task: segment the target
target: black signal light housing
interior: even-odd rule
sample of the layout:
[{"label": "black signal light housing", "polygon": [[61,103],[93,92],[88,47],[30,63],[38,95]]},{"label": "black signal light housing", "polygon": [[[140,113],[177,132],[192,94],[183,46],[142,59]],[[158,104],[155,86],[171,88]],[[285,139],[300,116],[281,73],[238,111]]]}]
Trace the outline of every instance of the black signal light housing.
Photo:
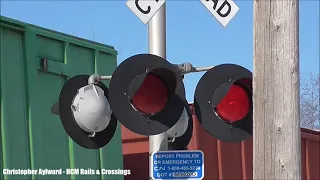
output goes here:
[{"label": "black signal light housing", "polygon": [[154,135],[162,133],[171,128],[179,119],[185,107],[185,90],[182,78],[175,65],[171,64],[166,60],[158,56],[150,54],[137,54],[125,60],[117,67],[112,76],[109,86],[109,99],[111,108],[114,114],[121,124],[130,130],[141,135]]},{"label": "black signal light housing", "polygon": [[237,142],[242,141],[252,136],[253,126],[252,82],[252,72],[241,66],[233,64],[223,64],[214,67],[208,71],[203,75],[198,83],[195,91],[194,104],[195,112],[199,122],[204,128],[204,129],[214,137],[220,140],[228,142]]}]

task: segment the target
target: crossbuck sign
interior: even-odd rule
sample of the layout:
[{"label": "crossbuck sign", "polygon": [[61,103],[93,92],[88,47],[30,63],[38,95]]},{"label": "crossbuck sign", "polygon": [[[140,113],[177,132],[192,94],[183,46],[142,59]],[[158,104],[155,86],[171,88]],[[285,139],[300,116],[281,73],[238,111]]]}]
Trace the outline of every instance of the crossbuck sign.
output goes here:
[{"label": "crossbuck sign", "polygon": [[[200,0],[201,2],[209,11],[221,24],[222,26],[226,27],[227,25],[239,10],[239,7],[231,0]],[[128,0],[126,4],[140,19],[146,25],[149,21],[161,7],[165,2],[165,0]]]}]

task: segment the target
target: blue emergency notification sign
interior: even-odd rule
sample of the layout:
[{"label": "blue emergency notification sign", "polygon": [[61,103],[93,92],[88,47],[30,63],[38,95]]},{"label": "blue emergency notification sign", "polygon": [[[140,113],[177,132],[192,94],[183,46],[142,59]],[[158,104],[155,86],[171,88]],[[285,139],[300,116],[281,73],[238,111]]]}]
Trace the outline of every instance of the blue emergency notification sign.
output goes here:
[{"label": "blue emergency notification sign", "polygon": [[152,174],[152,179],[157,180],[174,180],[178,179],[183,180],[199,180],[203,179],[204,175],[204,156],[202,151],[196,150],[193,151],[185,150],[183,151],[167,151],[153,152],[151,158],[152,162],[151,167]]}]

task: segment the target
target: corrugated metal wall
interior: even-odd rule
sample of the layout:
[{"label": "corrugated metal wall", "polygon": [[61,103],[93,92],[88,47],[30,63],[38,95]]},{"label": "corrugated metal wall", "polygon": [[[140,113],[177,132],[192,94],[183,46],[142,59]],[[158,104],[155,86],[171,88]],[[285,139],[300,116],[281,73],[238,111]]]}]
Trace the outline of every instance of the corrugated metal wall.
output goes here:
[{"label": "corrugated metal wall", "polygon": [[[205,176],[204,180],[218,180],[241,179],[245,180],[252,179],[252,151],[253,149],[252,138],[240,143],[231,144],[222,142],[212,137],[201,127],[197,121],[196,116],[193,116],[195,125],[192,139],[188,147],[191,150],[202,150],[205,155]],[[124,168],[131,169],[131,175],[124,178],[127,180],[137,180],[135,179],[145,180],[149,179],[148,164],[148,152],[149,148],[148,137],[141,136],[134,133],[122,126],[123,155],[124,153]],[[320,133],[302,128],[302,174],[304,180],[320,180]]]},{"label": "corrugated metal wall", "polygon": [[[87,74],[98,73],[110,76],[116,67],[116,52],[112,47],[87,41],[49,30],[20,22],[7,18],[1,17],[1,27],[0,31],[1,45],[1,58],[0,65],[1,83],[0,100],[1,104],[0,133],[0,179],[42,179],[65,179],[123,179],[123,176],[115,175],[95,175],[87,176],[75,175],[47,176],[37,175],[33,176],[3,175],[2,169],[31,169],[35,170],[42,169],[65,169],[69,168],[98,169],[122,169],[123,164],[120,125],[109,144],[99,150],[89,150],[81,147],[70,139],[64,129],[58,116],[51,114],[50,110],[52,105],[58,100],[60,91],[66,79],[79,74]],[[47,70],[42,70],[41,63],[41,58],[46,58],[48,62]]]}]

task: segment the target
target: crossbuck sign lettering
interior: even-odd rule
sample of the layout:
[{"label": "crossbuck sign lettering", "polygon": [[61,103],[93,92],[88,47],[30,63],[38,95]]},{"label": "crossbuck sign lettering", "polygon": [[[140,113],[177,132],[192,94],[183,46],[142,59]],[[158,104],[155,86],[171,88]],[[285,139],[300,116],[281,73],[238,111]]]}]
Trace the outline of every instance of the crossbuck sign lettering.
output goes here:
[{"label": "crossbuck sign lettering", "polygon": [[226,27],[227,25],[230,21],[235,15],[239,10],[239,7],[231,0],[200,0],[204,6],[208,9],[211,14],[215,16],[216,19],[220,22],[222,26]]},{"label": "crossbuck sign lettering", "polygon": [[[221,24],[222,26],[226,27],[227,25],[239,10],[239,7],[231,0],[200,0],[201,2],[209,11]],[[165,0],[128,0],[126,4],[134,13],[144,24],[147,24],[150,20],[152,18],[165,2]]]},{"label": "crossbuck sign lettering", "polygon": [[126,4],[134,13],[136,15],[137,15],[144,24],[147,24],[150,20],[161,7],[165,2],[165,0],[128,0]]}]

